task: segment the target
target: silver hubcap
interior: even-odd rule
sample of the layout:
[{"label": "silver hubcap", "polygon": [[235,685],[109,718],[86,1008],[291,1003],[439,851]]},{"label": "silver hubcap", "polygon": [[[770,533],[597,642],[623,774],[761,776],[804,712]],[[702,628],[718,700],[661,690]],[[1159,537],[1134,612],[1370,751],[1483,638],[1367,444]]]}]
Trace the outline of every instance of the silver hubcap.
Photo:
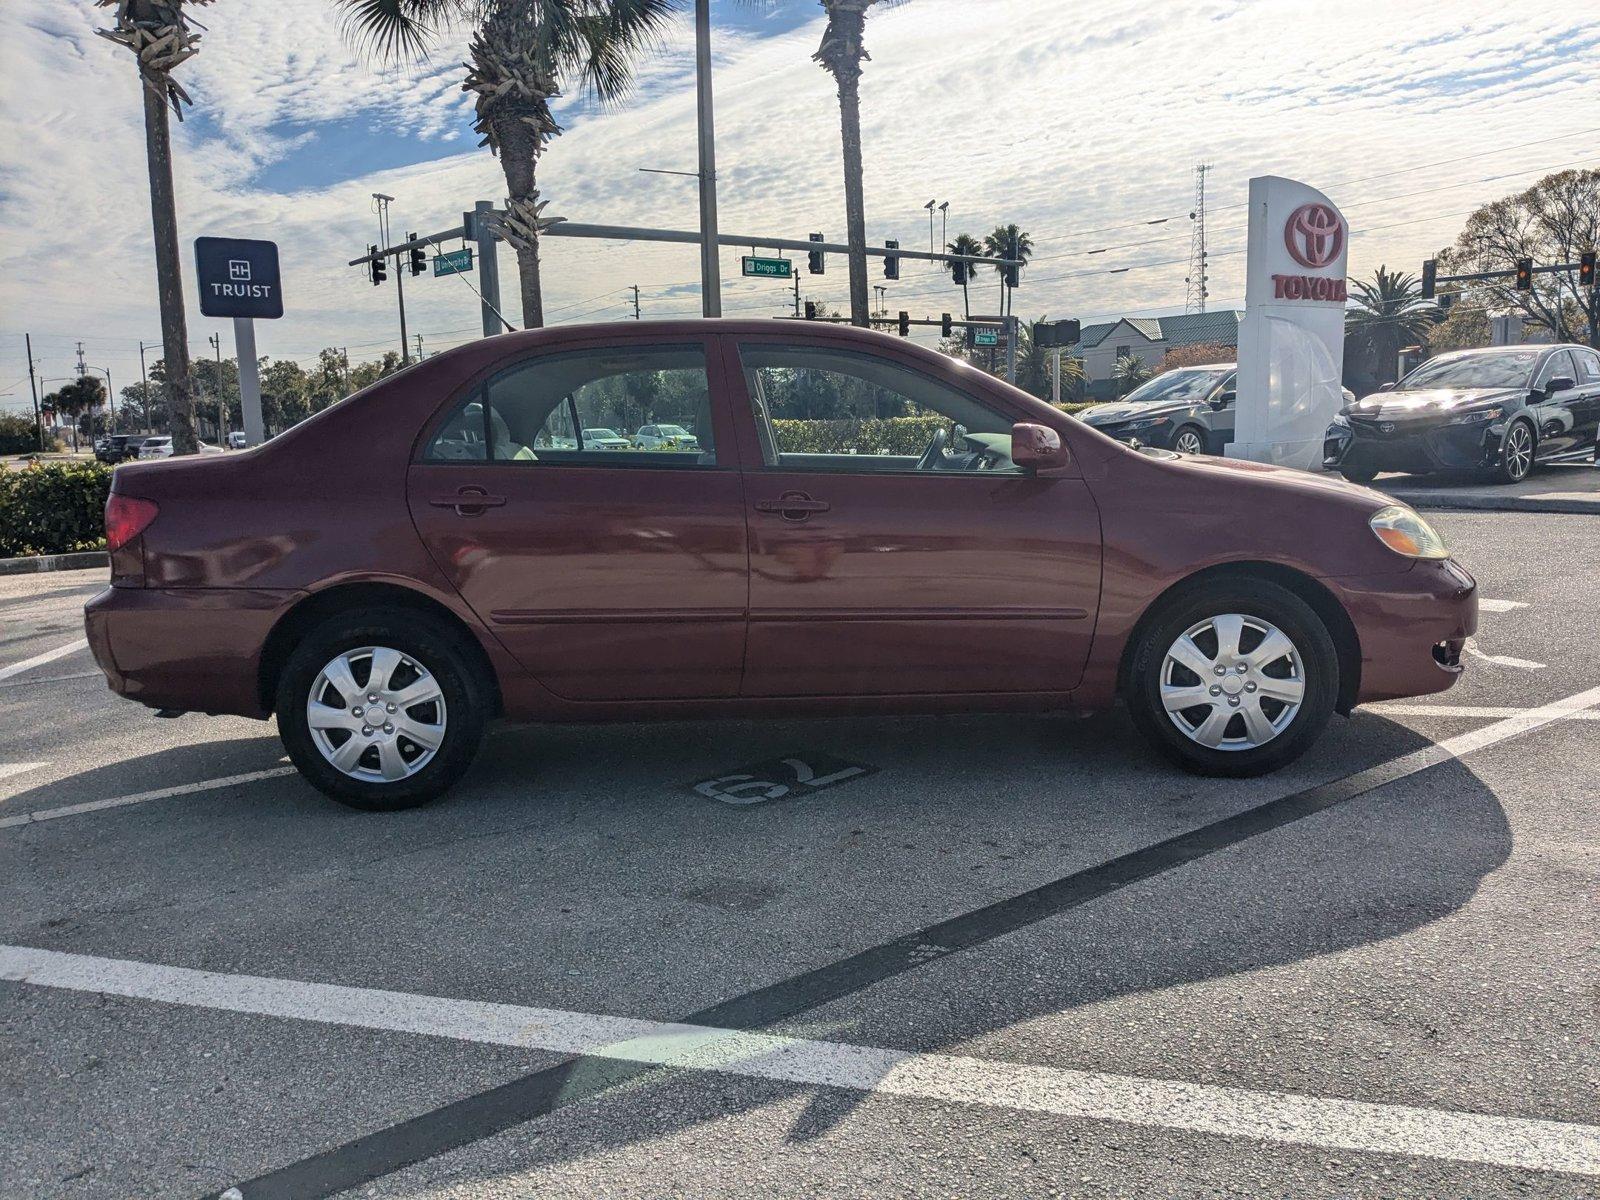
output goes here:
[{"label": "silver hubcap", "polygon": [[388,647],[363,647],[344,652],[326,664],[312,684],[305,709],[312,739],[328,762],[349,777],[371,782],[392,782],[408,778],[426,766],[443,742],[447,719],[444,698],[436,678],[416,659]]},{"label": "silver hubcap", "polygon": [[1531,465],[1532,453],[1531,441],[1525,426],[1518,424],[1508,433],[1505,453],[1508,470],[1513,477],[1520,477],[1525,474]]},{"label": "silver hubcap", "polygon": [[1255,749],[1274,739],[1291,724],[1304,698],[1305,678],[1301,657],[1291,639],[1269,622],[1253,616],[1226,613],[1201,621],[1182,634],[1167,651],[1160,675],[1161,703],[1174,725],[1190,740],[1214,750],[1236,751]]},{"label": "silver hubcap", "polygon": [[1190,454],[1201,454],[1201,446],[1199,437],[1191,431],[1186,431],[1177,437],[1176,448],[1180,452]]}]

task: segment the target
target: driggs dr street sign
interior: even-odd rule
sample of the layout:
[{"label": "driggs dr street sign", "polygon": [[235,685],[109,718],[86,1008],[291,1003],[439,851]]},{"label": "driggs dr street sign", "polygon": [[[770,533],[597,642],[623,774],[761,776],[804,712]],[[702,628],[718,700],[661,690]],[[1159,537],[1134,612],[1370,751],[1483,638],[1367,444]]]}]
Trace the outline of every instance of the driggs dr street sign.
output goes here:
[{"label": "driggs dr street sign", "polygon": [[277,245],[269,241],[208,237],[195,239],[195,250],[201,314],[212,317],[278,319],[284,314]]}]

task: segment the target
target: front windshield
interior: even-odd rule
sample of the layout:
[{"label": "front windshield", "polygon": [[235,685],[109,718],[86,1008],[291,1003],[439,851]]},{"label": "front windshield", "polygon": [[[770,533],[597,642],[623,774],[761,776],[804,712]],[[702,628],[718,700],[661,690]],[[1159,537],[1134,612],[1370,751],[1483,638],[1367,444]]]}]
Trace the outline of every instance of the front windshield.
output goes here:
[{"label": "front windshield", "polygon": [[1233,366],[1226,367],[1181,369],[1167,372],[1140,386],[1125,398],[1125,403],[1168,402],[1190,402],[1202,400],[1234,370]]},{"label": "front windshield", "polygon": [[607,428],[596,428],[592,429],[585,429],[583,432],[586,439],[594,440],[599,439],[617,439],[618,435],[614,430]]},{"label": "front windshield", "polygon": [[662,435],[669,436],[688,436],[688,431],[680,426],[674,425],[659,425],[659,429]]},{"label": "front windshield", "polygon": [[1423,363],[1396,385],[1398,389],[1441,388],[1521,388],[1529,386],[1532,372],[1540,356],[1540,351],[1510,352],[1443,357]]}]

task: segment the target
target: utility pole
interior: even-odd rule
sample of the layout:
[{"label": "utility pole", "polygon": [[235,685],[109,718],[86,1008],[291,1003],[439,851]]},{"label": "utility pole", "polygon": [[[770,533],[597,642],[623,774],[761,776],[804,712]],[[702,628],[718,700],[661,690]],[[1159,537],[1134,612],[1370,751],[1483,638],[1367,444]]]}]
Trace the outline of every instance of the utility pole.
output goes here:
[{"label": "utility pole", "polygon": [[799,276],[797,271],[792,274],[794,297],[794,314],[797,318],[801,312],[801,306],[799,287]]},{"label": "utility pole", "polygon": [[938,204],[938,210],[941,215],[941,233],[939,245],[941,249],[948,245],[948,213],[949,201],[947,200]]},{"label": "utility pole", "polygon": [[[402,366],[409,365],[410,358],[403,293],[403,274],[402,263],[397,255],[394,266],[394,276],[397,288],[400,328],[400,344],[402,359]],[[371,193],[379,217],[380,237],[379,246],[386,248],[390,245],[389,222],[389,206],[395,197],[380,193]]]},{"label": "utility pole", "polygon": [[417,348],[416,355],[419,362],[423,360],[424,356],[423,349],[423,336],[420,332],[414,336]]},{"label": "utility pole", "polygon": [[1195,166],[1195,182],[1194,203],[1190,216],[1192,223],[1189,272],[1186,278],[1186,299],[1185,312],[1205,313],[1206,309],[1208,256],[1206,239],[1205,178],[1211,167],[1206,162]]},{"label": "utility pole", "polygon": [[695,0],[697,97],[699,160],[701,279],[703,317],[721,317],[720,277],[711,66],[709,0]]},{"label": "utility pole", "polygon": [[32,395],[39,452],[43,454],[45,447],[42,420],[42,412],[40,408],[38,386],[35,374],[34,362],[31,353],[31,334],[25,334],[25,342],[30,388]]},{"label": "utility pole", "polygon": [[[937,204],[936,200],[930,199],[924,207],[928,213],[929,221],[930,243],[929,250],[931,254],[935,252],[934,235],[934,212]],[[935,269],[938,269],[935,262]]]},{"label": "utility pole", "polygon": [[143,406],[145,415],[146,433],[153,433],[153,424],[152,417],[153,407],[147,376],[145,358],[145,345],[141,339],[139,346],[141,369],[141,382],[143,394]]},{"label": "utility pole", "polygon": [[[78,341],[76,345],[77,363],[77,378],[81,381],[87,374],[82,341]],[[92,447],[94,436],[93,432],[94,424],[94,409],[92,405],[89,409],[89,433]],[[75,418],[74,427],[74,438],[75,450],[77,446],[77,422]]]},{"label": "utility pole", "polygon": [[638,284],[632,285],[633,297],[634,315],[636,320],[641,320],[640,295],[640,289]]},{"label": "utility pole", "polygon": [[227,424],[226,401],[224,389],[220,345],[220,335],[213,333],[208,339],[216,353],[217,370],[215,380],[215,386],[218,416],[217,420],[218,444],[225,447],[227,439]]}]

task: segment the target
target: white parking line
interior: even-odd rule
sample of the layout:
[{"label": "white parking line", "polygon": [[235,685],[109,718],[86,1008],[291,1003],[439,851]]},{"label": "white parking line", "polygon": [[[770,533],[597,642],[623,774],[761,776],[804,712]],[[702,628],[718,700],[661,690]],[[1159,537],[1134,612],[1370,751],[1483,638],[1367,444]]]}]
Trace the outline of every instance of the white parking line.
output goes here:
[{"label": "white parking line", "polygon": [[1481,612],[1504,613],[1529,606],[1525,603],[1513,601],[1485,598],[1479,598],[1479,608]]},{"label": "white parking line", "polygon": [[159,800],[294,774],[296,770],[293,766],[279,767],[112,798],[0,817],[0,828],[13,827]]},{"label": "white parking line", "polygon": [[1337,1150],[1404,1155],[1600,1177],[1600,1126],[1341,1099],[835,1043],[709,1027],[182,968],[16,946],[0,946],[0,979],[71,991],[113,995],[200,1008],[602,1058],[969,1105]]},{"label": "white parking line", "polygon": [[[1499,719],[1518,716],[1531,710],[1525,707],[1491,706],[1463,706],[1437,705],[1397,702],[1384,702],[1369,706],[1363,706],[1362,710],[1379,715],[1430,716],[1470,719]],[[1586,709],[1563,713],[1559,720],[1600,721],[1600,711]]]},{"label": "white parking line", "polygon": [[35,762],[31,763],[0,764],[0,779],[32,771],[49,765],[48,762]]},{"label": "white parking line", "polygon": [[88,644],[86,638],[78,640],[6,667],[0,668],[0,680],[8,679],[67,655],[87,648]]},{"label": "white parking line", "polygon": [[1475,638],[1470,637],[1465,640],[1464,649],[1467,653],[1483,661],[1497,665],[1529,670],[1545,669],[1546,664],[1511,656],[1489,654],[1481,650]]}]

